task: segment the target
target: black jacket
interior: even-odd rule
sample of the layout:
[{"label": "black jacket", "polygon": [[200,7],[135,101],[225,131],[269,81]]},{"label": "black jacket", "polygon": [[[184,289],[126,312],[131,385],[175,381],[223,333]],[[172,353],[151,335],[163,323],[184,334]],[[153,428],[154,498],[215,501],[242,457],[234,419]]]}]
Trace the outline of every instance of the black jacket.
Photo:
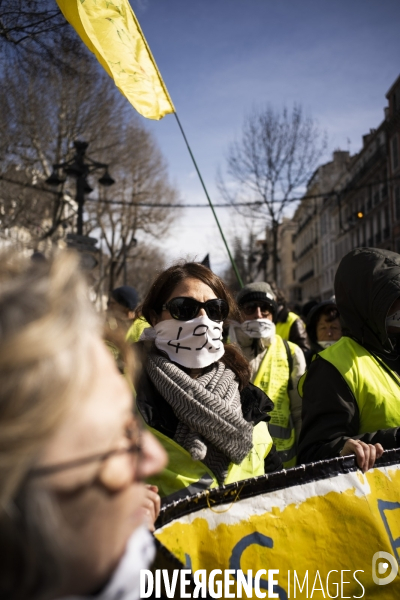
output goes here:
[{"label": "black jacket", "polygon": [[[393,336],[388,336],[385,323],[388,310],[394,301],[400,297],[400,255],[386,250],[366,248],[355,249],[344,257],[338,268],[335,280],[336,301],[341,317],[343,333],[354,339],[371,353],[375,354],[384,361],[389,368],[400,374],[400,352],[397,348],[398,340]],[[302,431],[300,435],[298,456],[299,462],[310,462],[338,456],[348,438],[359,439],[367,443],[381,443],[384,449],[400,447],[400,422],[399,427],[359,434],[359,411],[356,399],[338,370],[319,354],[308,369],[303,391]]]},{"label": "black jacket", "polygon": [[[300,317],[295,320],[290,329],[289,334],[288,341],[296,344],[302,349],[304,353],[309,349],[309,342],[305,327]],[[278,312],[276,323],[285,323],[288,317],[289,311],[288,307],[282,307]]]},{"label": "black jacket", "polygon": [[[137,391],[136,404],[145,422],[150,426],[172,439],[175,434],[178,423],[178,419],[173,411],[171,407],[155,387],[148,376],[144,368],[136,387]],[[243,416],[246,421],[251,422],[255,425],[262,421],[270,421],[270,413],[274,407],[273,403],[267,395],[260,389],[250,383],[240,392]],[[264,465],[266,473],[282,469],[282,462],[276,451],[274,445],[265,460]]]}]

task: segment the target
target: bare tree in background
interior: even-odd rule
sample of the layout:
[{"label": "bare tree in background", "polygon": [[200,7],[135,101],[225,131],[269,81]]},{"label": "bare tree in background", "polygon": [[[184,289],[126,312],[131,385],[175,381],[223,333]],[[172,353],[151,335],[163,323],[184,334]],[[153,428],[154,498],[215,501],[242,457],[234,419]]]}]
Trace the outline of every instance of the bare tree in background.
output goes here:
[{"label": "bare tree in background", "polygon": [[[243,282],[250,283],[256,280],[260,273],[264,274],[263,263],[263,242],[258,240],[259,234],[252,229],[249,229],[244,236],[236,234],[231,241],[231,247],[233,251],[233,256]],[[223,274],[223,278],[232,291],[238,292],[240,288],[236,275],[231,265],[229,265]]]},{"label": "bare tree in background", "polygon": [[166,268],[165,253],[159,248],[148,242],[138,244],[128,261],[127,266],[127,284],[133,286],[138,292],[140,301],[142,301],[149,290],[152,283],[159,274]]},{"label": "bare tree in background", "polygon": [[[245,120],[241,139],[230,146],[227,158],[227,172],[229,179],[228,184],[219,175],[219,188],[224,198],[243,215],[265,219],[272,231],[273,247],[269,249],[273,262],[273,273],[276,281],[279,261],[278,250],[278,227],[287,208],[294,194],[304,186],[317,166],[326,148],[326,140],[313,119],[304,116],[301,106],[295,105],[291,113],[285,108],[279,112],[270,107],[260,110],[254,110]],[[251,207],[239,207],[242,202],[255,202]]]},{"label": "bare tree in background", "polygon": [[90,145],[90,152],[97,158],[104,156],[112,157],[120,142],[120,129],[124,128],[126,103],[114,87],[106,74],[99,72],[94,62],[83,59],[77,72],[71,74],[52,68],[38,76],[36,72],[28,74],[17,71],[10,67],[6,68],[0,83],[8,91],[0,98],[0,195],[2,212],[8,215],[7,225],[3,220],[3,226],[18,226],[27,228],[34,237],[58,239],[60,226],[68,227],[73,225],[74,212],[72,199],[75,195],[73,179],[68,179],[56,192],[51,188],[46,188],[44,182],[51,172],[53,163],[60,163],[70,156],[74,140],[84,138]]},{"label": "bare tree in background", "polygon": [[[49,66],[72,72],[74,68],[74,59],[78,58],[85,52],[79,39],[72,27],[68,24],[54,0],[0,0],[0,52],[9,65],[10,62],[17,64],[19,69],[26,72],[36,69],[42,73]],[[60,49],[68,49],[68,58]]]},{"label": "bare tree in background", "polygon": [[136,122],[132,122],[121,134],[123,139],[110,164],[116,182],[113,187],[102,192],[98,202],[87,202],[87,209],[89,216],[88,227],[94,232],[99,228],[105,249],[104,277],[108,280],[109,291],[126,280],[128,264],[142,253],[144,248],[136,249],[138,232],[148,238],[160,239],[166,234],[172,221],[177,215],[177,211],[173,207],[178,197],[177,191],[169,182],[165,162],[150,133]]},{"label": "bare tree in background", "polygon": [[0,96],[0,231],[13,228],[30,233],[32,247],[48,242],[55,243],[69,231],[75,231],[75,180],[69,176],[57,190],[44,184],[55,163],[62,163],[72,157],[74,140],[88,141],[88,156],[109,166],[110,172],[116,183],[107,193],[98,186],[94,176],[89,183],[95,188],[92,195],[86,195],[84,232],[101,238],[103,248],[102,267],[103,281],[97,281],[98,288],[105,286],[110,289],[132,276],[132,269],[138,266],[145,271],[139,275],[142,287],[161,262],[161,252],[151,245],[151,238],[162,238],[177,213],[169,208],[177,201],[177,192],[168,180],[166,164],[152,137],[134,116],[131,108],[64,18],[54,0],[0,0],[0,54],[2,61],[0,80],[3,92]]}]

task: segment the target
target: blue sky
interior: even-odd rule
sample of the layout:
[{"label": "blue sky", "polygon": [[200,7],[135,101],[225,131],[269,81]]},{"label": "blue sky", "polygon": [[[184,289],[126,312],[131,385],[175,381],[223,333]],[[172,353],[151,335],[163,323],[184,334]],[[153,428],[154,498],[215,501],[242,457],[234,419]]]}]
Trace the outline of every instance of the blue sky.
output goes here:
[{"label": "blue sky", "polygon": [[[212,198],[216,203],[220,199],[216,186],[217,168],[223,169],[229,143],[239,137],[244,117],[254,107],[270,104],[276,109],[301,103],[306,114],[315,118],[328,137],[327,161],[335,148],[359,152],[362,135],[382,121],[386,92],[400,73],[400,2],[395,0],[204,0],[130,0],[174,103]],[[209,251],[213,267],[218,273],[226,264],[227,258],[209,209],[186,209],[174,226],[169,239],[163,242],[170,260],[186,257],[201,259]],[[159,122],[143,121],[154,134],[168,163],[171,179],[179,188],[182,199],[188,203],[207,202],[173,116],[169,115]],[[230,209],[216,209],[228,236],[244,228]]]}]

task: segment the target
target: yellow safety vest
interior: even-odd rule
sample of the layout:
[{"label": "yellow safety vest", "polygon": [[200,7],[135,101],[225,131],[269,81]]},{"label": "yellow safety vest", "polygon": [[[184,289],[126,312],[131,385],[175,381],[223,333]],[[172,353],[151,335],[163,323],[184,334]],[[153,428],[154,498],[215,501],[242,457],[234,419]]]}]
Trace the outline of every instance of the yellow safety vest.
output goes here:
[{"label": "yellow safety vest", "polygon": [[[286,348],[282,338],[277,334],[269,347],[263,359],[255,379],[254,384],[265,392],[271,399],[274,403],[274,408],[271,414],[271,420],[269,424],[269,430],[285,468],[293,467],[296,463],[296,443],[294,423],[290,411],[290,399],[288,393],[288,387],[290,380],[290,367]],[[295,345],[287,341],[292,356],[294,355],[295,349]]]},{"label": "yellow safety vest", "polygon": [[[212,471],[201,461],[194,461],[189,452],[172,439],[153,428],[148,428],[164,447],[167,452],[169,460],[167,467],[160,473],[148,479],[149,483],[158,486],[160,497],[169,496],[168,500],[176,500],[189,494],[194,494],[209,488],[218,487],[218,483]],[[240,465],[230,464],[224,484],[227,484],[264,474],[264,460],[272,448],[273,442],[269,433],[267,423],[261,421],[253,428],[253,448]]]},{"label": "yellow safety vest", "polygon": [[[369,351],[349,337],[343,336],[339,341],[319,353],[320,358],[328,361],[340,372],[353,394],[359,409],[359,434],[400,426],[400,377],[377,357],[373,356]],[[299,394],[303,395],[303,387],[307,375],[307,371],[299,381]]]},{"label": "yellow safety vest", "polygon": [[127,342],[132,343],[136,343],[139,339],[144,329],[145,329],[151,326],[144,317],[138,317],[133,323],[130,327],[127,333],[125,338]]},{"label": "yellow safety vest", "polygon": [[287,318],[285,322],[277,322],[276,325],[276,332],[280,337],[284,339],[289,340],[290,330],[294,322],[298,319],[299,319],[299,316],[292,312],[289,312]]}]

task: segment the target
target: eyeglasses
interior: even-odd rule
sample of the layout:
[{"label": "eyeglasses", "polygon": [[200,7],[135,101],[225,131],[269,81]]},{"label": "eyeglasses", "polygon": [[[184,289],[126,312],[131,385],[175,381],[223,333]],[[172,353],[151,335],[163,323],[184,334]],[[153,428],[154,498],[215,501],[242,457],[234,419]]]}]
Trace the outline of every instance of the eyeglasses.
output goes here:
[{"label": "eyeglasses", "polygon": [[52,475],[60,472],[85,465],[95,462],[99,462],[103,463],[112,457],[127,454],[136,454],[140,455],[142,451],[141,439],[142,435],[142,428],[137,420],[134,417],[125,431],[125,436],[129,443],[128,447],[110,450],[104,453],[99,453],[76,459],[60,463],[34,468],[30,472],[28,477],[35,478]]},{"label": "eyeglasses", "polygon": [[246,303],[240,306],[241,311],[247,316],[251,315],[256,312],[257,308],[259,308],[263,317],[273,313],[273,308],[271,304],[266,301],[255,301]]},{"label": "eyeglasses", "polygon": [[190,297],[176,297],[163,305],[161,310],[168,310],[173,318],[182,321],[187,321],[195,318],[201,309],[202,307],[210,319],[217,322],[224,321],[227,317],[229,313],[229,305],[224,299],[213,299],[202,303]]}]

